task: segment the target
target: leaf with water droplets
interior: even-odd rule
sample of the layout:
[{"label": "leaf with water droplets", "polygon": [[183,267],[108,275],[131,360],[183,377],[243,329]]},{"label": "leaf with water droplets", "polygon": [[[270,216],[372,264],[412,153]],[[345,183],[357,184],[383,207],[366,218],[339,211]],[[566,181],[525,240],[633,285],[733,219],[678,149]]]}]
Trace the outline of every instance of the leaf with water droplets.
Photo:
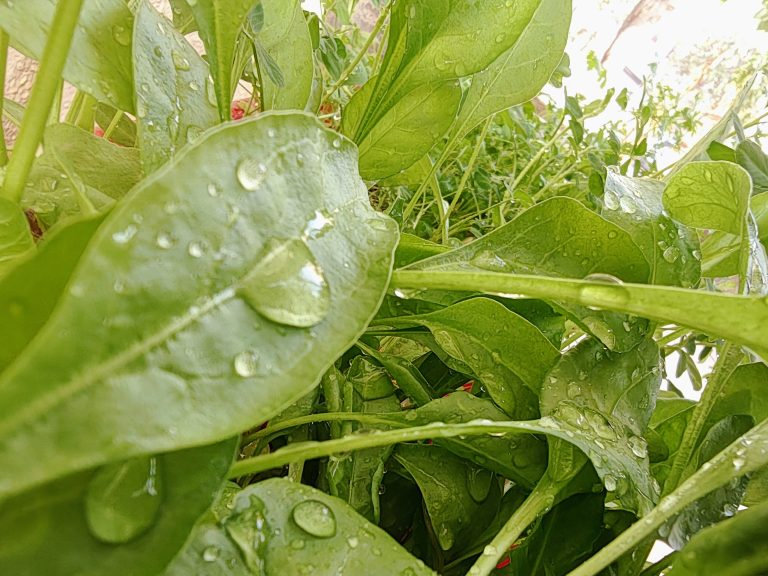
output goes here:
[{"label": "leaf with water droplets", "polygon": [[[209,514],[198,525],[186,546],[165,572],[164,576],[185,576],[198,573],[215,576],[249,576],[256,573],[266,576],[281,576],[295,569],[295,574],[320,575],[337,574],[387,576],[409,570],[413,576],[434,576],[433,572],[412,556],[382,529],[366,520],[343,501],[311,487],[281,478],[274,478],[254,484],[241,491],[234,499],[234,509],[221,519]],[[233,541],[229,528],[236,517],[249,516],[252,521],[246,524]],[[207,560],[204,553],[213,546],[220,552],[215,560]],[[251,569],[242,559],[251,558]],[[254,561],[261,571],[253,572]],[[375,561],[380,556],[386,561]]]},{"label": "leaf with water droplets", "polygon": [[45,485],[0,503],[0,536],[4,544],[0,549],[0,573],[22,576],[36,576],[42,574],[81,574],[85,576],[113,575],[118,576],[154,575],[161,571],[183,545],[198,519],[212,505],[234,457],[238,440],[234,438],[218,444],[109,464],[99,469],[81,472]]},{"label": "leaf with water droplets", "polygon": [[[556,277],[581,278],[595,274],[608,275],[626,282],[647,282],[650,272],[647,261],[629,234],[616,225],[602,218],[577,201],[563,197],[555,197],[524,211],[514,220],[473,242],[446,253],[427,258],[407,266],[404,270],[469,270],[481,270],[514,274],[537,274]],[[607,345],[619,352],[629,350],[640,342],[648,328],[648,322],[623,315],[593,310],[563,302],[557,302],[557,306],[588,331],[592,331]],[[625,321],[630,329],[625,329]]]},{"label": "leaf with water droplets", "polygon": [[[31,345],[4,371],[0,385],[0,465],[5,471],[0,480],[0,494],[7,495],[60,476],[104,462],[205,443],[240,432],[275,415],[311,390],[334,359],[355,341],[377,309],[386,288],[397,237],[396,224],[371,209],[365,187],[357,175],[354,145],[329,131],[307,114],[272,114],[212,131],[125,198],[94,235],[56,308]],[[277,324],[248,303],[240,291],[255,281],[263,248],[274,238],[304,241],[328,287],[331,304],[321,301],[311,329]],[[260,157],[269,168],[259,189],[251,191],[241,187],[236,168],[243,158]],[[305,230],[319,209],[333,215],[334,226],[320,236],[304,238]],[[255,354],[259,372],[234,366],[244,352]],[[159,231],[177,239],[169,249],[156,245]],[[214,183],[221,194],[210,196],[207,184]],[[198,258],[188,250],[196,242],[201,248]],[[72,333],[89,333],[88,339],[72,338]],[[34,449],[37,458],[30,462],[27,451]],[[299,151],[306,156],[300,166],[296,159]],[[288,314],[294,302],[283,302]]]},{"label": "leaf with water droplets", "polygon": [[[63,73],[64,79],[100,101],[109,103],[126,112],[134,112],[130,33],[133,27],[133,16],[129,8],[123,0],[90,0],[83,5]],[[42,56],[56,4],[56,0],[24,0],[13,2],[0,2],[0,19],[2,26],[22,52],[38,59]]]},{"label": "leaf with water droplets", "polygon": [[[605,183],[603,217],[620,226],[631,235],[649,263],[651,270],[650,283],[691,287],[697,286],[700,278],[701,262],[695,256],[696,251],[700,250],[698,238],[695,233],[665,214],[662,204],[663,183],[655,180],[623,176],[609,168]],[[630,200],[634,208],[631,214],[622,208]]]},{"label": "leaf with water droplets", "polygon": [[400,444],[392,455],[409,473],[420,488],[433,530],[442,550],[449,551],[452,556],[458,556],[467,542],[475,540],[483,531],[496,512],[502,495],[501,485],[488,471],[452,454],[440,446]]},{"label": "leaf with water droplets", "polygon": [[[216,108],[208,101],[205,90],[209,75],[208,66],[184,37],[172,27],[167,25],[167,20],[152,7],[148,1],[143,0],[136,11],[133,38],[133,62],[136,93],[138,140],[146,173],[151,173],[162,165],[187,143],[197,137],[201,131],[216,125],[219,119]],[[158,33],[158,25],[162,26],[164,33]]]}]

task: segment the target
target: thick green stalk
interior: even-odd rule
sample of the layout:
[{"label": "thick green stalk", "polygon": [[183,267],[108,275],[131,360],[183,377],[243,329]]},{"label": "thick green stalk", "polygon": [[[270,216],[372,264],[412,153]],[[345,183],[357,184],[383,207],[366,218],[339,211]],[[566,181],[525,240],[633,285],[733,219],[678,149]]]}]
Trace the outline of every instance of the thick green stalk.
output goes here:
[{"label": "thick green stalk", "polygon": [[[0,28],[0,122],[2,121],[4,100],[4,91],[7,63],[8,56],[9,38],[8,34]],[[4,133],[0,133],[0,167],[5,166],[8,161],[7,150],[5,140]]]},{"label": "thick green stalk", "polygon": [[11,159],[8,165],[3,193],[4,197],[14,202],[20,201],[29,172],[31,168],[48,119],[50,110],[55,98],[81,9],[83,0],[58,0],[52,20],[51,27],[27,108]]},{"label": "thick green stalk", "polygon": [[718,400],[725,384],[743,359],[743,353],[739,347],[727,341],[721,350],[719,357],[702,395],[694,410],[676,455],[671,469],[664,484],[663,494],[667,494],[673,491],[680,483],[692,457],[710,413],[715,404]]},{"label": "thick green stalk", "polygon": [[737,440],[708,462],[674,491],[662,499],[654,509],[641,519],[636,522],[596,555],[568,574],[568,576],[594,576],[620,557],[631,550],[646,538],[655,534],[658,528],[689,505],[705,495],[736,478],[757,470],[768,464],[768,419]]},{"label": "thick green stalk", "polygon": [[761,297],[749,297],[662,286],[638,284],[622,284],[494,272],[448,271],[421,271],[404,269],[393,272],[390,289],[413,290],[430,289],[481,292],[564,301],[640,316],[653,320],[686,326],[745,345],[764,359],[768,361],[768,332],[764,329],[768,324],[768,299]]},{"label": "thick green stalk", "polygon": [[305,460],[329,456],[338,453],[392,445],[398,443],[437,438],[450,438],[462,436],[514,433],[549,433],[551,429],[541,425],[537,421],[507,422],[475,421],[462,424],[447,424],[439,422],[417,427],[383,431],[369,431],[323,442],[311,442],[292,444],[269,454],[262,455],[236,462],[230,470],[229,477],[234,478],[280,467],[300,459]]},{"label": "thick green stalk", "polygon": [[490,544],[486,546],[470,570],[468,576],[486,576],[493,571],[502,557],[519,538],[531,523],[550,510],[561,487],[552,482],[546,473],[520,507],[516,510],[503,527],[496,535]]}]

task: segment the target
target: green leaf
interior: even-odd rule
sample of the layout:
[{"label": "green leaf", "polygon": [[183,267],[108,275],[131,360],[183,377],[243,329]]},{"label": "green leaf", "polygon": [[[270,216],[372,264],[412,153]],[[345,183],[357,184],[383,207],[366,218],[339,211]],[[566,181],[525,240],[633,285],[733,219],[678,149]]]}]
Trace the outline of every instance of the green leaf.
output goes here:
[{"label": "green leaf", "polygon": [[134,147],[136,143],[136,124],[131,118],[107,104],[103,103],[97,103],[95,114],[95,119],[97,123],[105,132],[114,119],[115,114],[120,114],[120,119],[109,137],[109,141],[124,147]]},{"label": "green leaf", "polygon": [[696,536],[675,559],[672,569],[668,572],[669,576],[696,576],[706,573],[718,574],[725,576],[756,576],[768,570],[768,501],[738,513],[735,517],[704,530]]},{"label": "green leaf", "polygon": [[361,175],[367,180],[377,180],[398,174],[424,157],[451,125],[461,99],[461,90],[457,82],[452,80],[447,82],[427,84],[417,87],[401,97],[363,138],[358,140],[360,152],[360,165]]},{"label": "green leaf", "polygon": [[562,59],[570,25],[572,12],[571,0],[541,0],[532,17],[514,44],[487,67],[473,76],[471,86],[468,90],[457,119],[455,133],[460,137],[464,136],[487,117],[532,99],[546,83]]},{"label": "green leaf", "polygon": [[173,23],[175,28],[182,34],[186,35],[197,30],[197,25],[194,14],[192,11],[191,4],[186,0],[170,0],[171,7],[173,15]]},{"label": "green leaf", "polygon": [[[501,437],[491,436],[471,436],[460,438],[434,439],[435,444],[442,446],[458,456],[469,460],[515,482],[521,486],[530,489],[536,484],[546,468],[546,444],[534,435],[523,433]],[[386,415],[402,425],[415,426],[428,424],[432,422],[465,423],[475,420],[504,421],[509,417],[487,399],[482,399],[464,392],[457,392],[433,401],[421,407],[398,414]]]},{"label": "green leaf", "polygon": [[369,523],[344,502],[311,487],[276,478],[253,484],[235,496],[230,514],[218,522],[211,515],[196,529],[195,536],[164,574],[168,576],[179,576],[197,573],[243,576],[253,574],[277,576],[292,572],[322,575],[339,573],[378,576],[397,574],[424,576],[435,574],[407,552],[380,528]]},{"label": "green leaf", "polygon": [[314,61],[311,36],[299,0],[261,0],[264,22],[263,28],[256,33],[256,39],[260,45],[280,72],[283,82],[279,84],[264,71],[265,62],[258,62],[262,66],[261,83],[261,102],[264,110],[289,109],[304,110],[308,103],[312,89],[314,70]]},{"label": "green leaf", "polygon": [[0,278],[6,275],[19,261],[24,256],[35,251],[35,244],[24,212],[17,204],[0,197]]},{"label": "green leaf", "polygon": [[700,229],[717,230],[742,237],[746,230],[746,218],[749,208],[749,200],[751,193],[751,184],[749,174],[739,166],[728,162],[693,162],[683,167],[668,183],[663,195],[664,206],[673,218],[687,226]]},{"label": "green leaf", "polygon": [[230,110],[234,88],[241,72],[234,69],[236,44],[247,15],[257,0],[197,0],[189,4],[196,20],[200,36],[206,48],[207,58],[213,78],[220,119],[224,121],[230,120]]},{"label": "green leaf", "polygon": [[[379,520],[379,490],[384,472],[384,466],[392,450],[391,446],[365,449],[360,451],[330,457],[327,468],[328,483],[331,494],[345,501],[362,516],[377,524]],[[375,365],[367,357],[359,356],[353,360],[345,379],[347,385],[342,390],[342,402],[354,412],[368,414],[388,413],[399,410],[400,406],[394,387],[385,370]],[[349,432],[366,428],[353,425]]]},{"label": "green leaf", "polygon": [[0,283],[0,324],[4,327],[0,333],[0,374],[18,356],[48,319],[60,296],[72,271],[96,229],[103,220],[103,215],[74,222],[43,239],[36,257],[20,262]]},{"label": "green leaf", "polygon": [[538,392],[546,374],[560,356],[559,352],[535,326],[497,302],[484,298],[473,298],[436,312],[420,316],[411,316],[400,320],[403,325],[423,325],[429,329],[440,347],[453,361],[448,363],[455,369],[473,376],[480,380],[495,402],[513,419],[531,419],[538,416]]},{"label": "green leaf", "polygon": [[[64,71],[64,79],[99,100],[131,113],[134,112],[131,39],[133,16],[124,0],[88,0],[83,5]],[[26,0],[22,2],[0,2],[0,25],[10,36],[15,44],[23,53],[37,59],[41,57],[51,25],[56,0]]]},{"label": "green leaf", "polygon": [[30,175],[22,202],[25,206],[34,211],[39,220],[48,228],[67,218],[96,210],[105,211],[111,208],[116,200],[123,197],[143,177],[139,150],[116,145],[69,124],[53,124],[47,128],[44,137],[44,153],[37,158]]},{"label": "green leaf", "polygon": [[768,191],[768,157],[762,150],[759,145],[751,141],[742,141],[736,146],[735,155],[736,162],[744,168],[751,176],[754,189],[757,192],[764,192]]},{"label": "green leaf", "polygon": [[686,429],[691,418],[696,405],[695,401],[679,398],[666,398],[660,397],[657,401],[656,407],[649,423],[649,429],[656,433],[665,446],[666,456],[660,460],[652,462],[652,472],[662,486],[665,482],[675,460]]},{"label": "green leaf", "polygon": [[401,444],[397,448],[393,456],[412,476],[420,488],[431,523],[441,549],[445,551],[453,549],[462,550],[465,542],[473,540],[483,532],[487,522],[496,514],[502,494],[499,483],[492,472],[460,458],[437,446]]},{"label": "green leaf", "polygon": [[[395,223],[371,210],[365,187],[355,175],[355,147],[304,114],[267,114],[259,119],[213,130],[155,176],[134,189],[95,234],[49,321],[26,350],[0,377],[0,465],[4,470],[0,493],[6,496],[69,473],[109,461],[215,441],[268,419],[311,390],[334,359],[358,338],[380,303],[388,278],[397,237]],[[88,334],[88,339],[72,338],[71,334]],[[36,458],[30,462],[27,450],[34,450]]]},{"label": "green leaf", "polygon": [[651,267],[650,283],[689,287],[695,287],[700,279],[700,260],[701,256],[698,239],[695,234],[666,215],[662,203],[663,183],[653,180],[627,177],[609,169],[606,176],[602,216],[626,230],[640,248]]},{"label": "green leaf", "polygon": [[[408,266],[404,270],[421,270],[431,272],[445,270],[488,270],[510,274],[540,274],[546,276],[581,278],[596,274],[602,279],[606,274],[623,281],[646,282],[650,274],[649,266],[642,252],[626,231],[596,214],[577,201],[563,197],[554,197],[525,211],[512,221],[477,240],[447,253],[422,260]],[[558,307],[562,309],[583,328],[591,332],[610,348],[619,351],[626,351],[638,344],[649,326],[644,321],[558,302]]]},{"label": "green leaf", "polygon": [[181,34],[167,24],[167,20],[153,8],[147,0],[142,0],[136,11],[133,34],[134,74],[136,85],[136,100],[138,140],[145,172],[149,174],[168,161],[183,146],[200,136],[202,132],[218,123],[218,118],[215,100],[209,100],[209,67]]},{"label": "green leaf", "polygon": [[[237,443],[235,438],[219,444],[153,456],[150,470],[131,470],[131,462],[121,462],[96,471],[88,470],[37,488],[0,504],[0,535],[4,543],[0,553],[0,572],[22,576],[53,574],[153,576],[163,569],[183,545],[199,517],[211,506],[232,462]],[[104,541],[114,533],[125,537],[118,542]],[[109,478],[111,483],[105,487],[99,483]]]}]

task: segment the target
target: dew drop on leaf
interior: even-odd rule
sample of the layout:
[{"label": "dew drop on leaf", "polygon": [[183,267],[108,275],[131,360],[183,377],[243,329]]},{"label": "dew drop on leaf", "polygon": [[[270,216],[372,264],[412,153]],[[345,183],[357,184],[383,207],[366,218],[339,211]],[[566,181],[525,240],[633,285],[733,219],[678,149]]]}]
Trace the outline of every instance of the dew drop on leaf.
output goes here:
[{"label": "dew drop on leaf", "polygon": [[260,366],[258,355],[252,351],[243,351],[236,355],[233,362],[233,366],[236,373],[243,378],[247,378],[255,376],[258,372]]},{"label": "dew drop on leaf", "polygon": [[605,487],[608,491],[615,491],[618,485],[618,480],[612,475],[608,474],[604,476],[603,480]]},{"label": "dew drop on leaf", "polygon": [[280,324],[298,327],[308,327],[316,325],[326,317],[331,305],[330,290],[323,273],[305,242],[299,239],[271,239],[266,244],[252,269],[241,282],[237,292],[253,309],[270,320]]},{"label": "dew drop on leaf", "polygon": [[229,537],[239,548],[249,568],[256,574],[264,574],[265,551],[272,533],[264,515],[264,504],[258,497],[251,495],[247,497],[243,494],[235,500],[233,512],[224,522],[224,527]]},{"label": "dew drop on leaf", "polygon": [[161,232],[157,234],[156,241],[157,246],[162,249],[166,250],[171,248],[175,245],[175,240],[171,234],[165,232]]},{"label": "dew drop on leaf", "polygon": [[112,35],[115,41],[119,44],[123,46],[128,46],[131,41],[132,32],[124,26],[120,25],[115,25],[112,29]]},{"label": "dew drop on leaf", "polygon": [[308,500],[299,503],[293,508],[292,517],[297,526],[298,526],[307,533],[318,538],[330,538],[334,536],[336,532],[336,522],[335,517],[331,509],[321,502],[316,500]]},{"label": "dew drop on leaf", "polygon": [[628,441],[629,446],[632,452],[637,458],[644,459],[648,455],[647,444],[645,440],[637,436],[631,436]]},{"label": "dew drop on leaf", "polygon": [[236,169],[236,176],[238,181],[243,188],[249,191],[254,191],[258,190],[264,180],[268,170],[266,164],[255,158],[241,160]]},{"label": "dew drop on leaf", "polygon": [[204,245],[200,242],[194,241],[189,243],[188,248],[188,254],[194,258],[199,258],[203,256],[205,249]]},{"label": "dew drop on leaf", "polygon": [[174,66],[177,70],[182,71],[186,71],[190,69],[190,64],[189,60],[180,53],[174,50],[171,55]]},{"label": "dew drop on leaf", "polygon": [[154,524],[162,501],[162,481],[156,457],[143,457],[107,465],[98,470],[90,482],[85,497],[85,514],[89,529],[94,537],[104,542],[116,544],[129,542],[143,533]]},{"label": "dew drop on leaf", "polygon": [[675,246],[669,246],[663,251],[662,255],[665,261],[669,263],[673,263],[677,261],[681,254],[680,249]]},{"label": "dew drop on leaf", "polygon": [[215,562],[219,558],[220,552],[218,548],[214,546],[208,546],[203,550],[202,557],[205,562]]},{"label": "dew drop on leaf", "polygon": [[484,502],[488,496],[493,478],[493,474],[489,470],[482,468],[469,468],[467,471],[467,488],[470,495],[473,500],[478,503]]}]

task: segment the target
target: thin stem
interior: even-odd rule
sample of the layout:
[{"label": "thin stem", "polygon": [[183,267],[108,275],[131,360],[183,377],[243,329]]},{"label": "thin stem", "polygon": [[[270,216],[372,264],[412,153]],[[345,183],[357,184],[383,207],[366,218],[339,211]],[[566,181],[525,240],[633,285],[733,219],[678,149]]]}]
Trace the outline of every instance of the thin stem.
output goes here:
[{"label": "thin stem", "polygon": [[51,27],[19,135],[12,156],[8,165],[3,193],[4,197],[14,202],[20,201],[29,172],[31,168],[48,119],[50,110],[57,91],[79,16],[83,0],[58,0],[51,22]]},{"label": "thin stem", "polygon": [[[8,56],[9,38],[8,34],[0,28],[0,130],[2,130],[1,123],[3,114],[4,98],[4,91],[7,63]],[[0,167],[4,167],[8,162],[7,150],[5,141],[4,130],[0,135]]]},{"label": "thin stem", "polygon": [[748,432],[714,457],[673,492],[663,498],[653,510],[636,522],[589,560],[571,572],[566,576],[594,576],[610,564],[635,547],[645,539],[655,534],[659,527],[686,508],[690,504],[733,479],[750,473],[768,464],[768,419]]},{"label": "thin stem", "polygon": [[255,432],[247,436],[243,439],[243,443],[250,443],[265,437],[269,437],[283,431],[307,424],[323,422],[333,422],[354,421],[358,423],[380,425],[397,426],[398,422],[392,420],[387,418],[378,417],[374,415],[351,412],[329,412],[306,415],[282,421],[274,425]]},{"label": "thin stem", "polygon": [[357,55],[343,71],[337,80],[326,93],[323,99],[327,100],[338,88],[342,86],[365,56],[384,25],[389,14],[392,3],[391,0],[381,9],[381,12],[371,32]]},{"label": "thin stem", "polygon": [[474,576],[487,576],[495,569],[500,559],[519,538],[534,520],[549,511],[560,489],[548,476],[544,475],[531,493],[517,510],[513,514],[476,561],[468,573]]},{"label": "thin stem", "polygon": [[713,407],[719,399],[725,384],[743,359],[743,353],[741,348],[727,341],[721,351],[716,364],[701,397],[694,410],[664,485],[663,494],[668,494],[679,485],[688,466]]},{"label": "thin stem", "polygon": [[405,442],[438,438],[451,438],[459,436],[516,433],[552,433],[552,429],[541,425],[536,421],[508,422],[487,422],[482,421],[463,424],[448,424],[437,422],[422,426],[386,431],[367,431],[324,442],[311,442],[292,444],[269,454],[262,455],[236,462],[229,471],[229,477],[233,478],[277,468],[301,459],[305,460],[324,457],[339,453],[389,445]]},{"label": "thin stem", "polygon": [[552,137],[547,141],[544,144],[531,159],[516,177],[511,186],[513,192],[514,192],[527,174],[536,164],[549,150],[562,136],[562,134],[568,129],[562,127],[565,117],[564,113],[556,127]]},{"label": "thin stem", "polygon": [[658,576],[663,570],[672,565],[672,563],[677,556],[679,551],[674,551],[669,554],[660,560],[644,569],[639,576]]},{"label": "thin stem", "polygon": [[109,140],[113,133],[119,125],[120,121],[122,120],[123,114],[122,110],[117,110],[115,113],[108,126],[105,130],[103,136],[104,140]]},{"label": "thin stem", "polygon": [[[449,219],[451,214],[456,207],[477,161],[481,149],[494,116],[489,116],[482,128],[471,156],[460,181],[451,203],[445,215],[446,223]],[[441,227],[446,224],[441,222]]]}]

